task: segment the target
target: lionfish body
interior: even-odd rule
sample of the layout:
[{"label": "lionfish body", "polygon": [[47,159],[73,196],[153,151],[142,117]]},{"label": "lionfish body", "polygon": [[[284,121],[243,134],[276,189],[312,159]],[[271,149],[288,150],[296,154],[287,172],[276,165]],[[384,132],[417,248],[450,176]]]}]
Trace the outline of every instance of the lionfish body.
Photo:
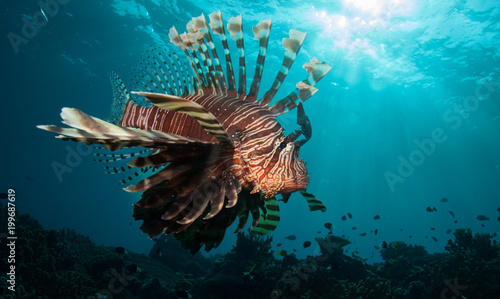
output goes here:
[{"label": "lionfish body", "polygon": [[[286,50],[283,65],[270,89],[257,100],[271,25],[271,20],[259,22],[253,30],[256,39],[261,42],[254,78],[247,94],[246,89],[246,73],[241,16],[230,19],[227,27],[238,48],[238,83],[237,87],[227,40],[220,11],[211,14],[209,27],[203,15],[192,20],[187,26],[188,32],[180,35],[172,28],[169,35],[171,42],[184,52],[191,71],[180,62],[178,56],[155,49],[149,50],[136,78],[139,85],[148,91],[129,93],[116,73],[111,75],[115,96],[114,109],[108,122],[90,116],[76,109],[64,108],[61,114],[63,122],[73,128],[62,128],[54,126],[38,126],[43,129],[61,134],[60,138],[100,145],[108,150],[121,150],[129,148],[127,153],[97,154],[98,160],[112,163],[130,159],[126,166],[106,166],[109,173],[132,172],[121,184],[126,184],[137,178],[144,178],[136,184],[124,188],[130,192],[143,192],[141,200],[134,205],[134,219],[145,221],[140,228],[152,238],[162,233],[173,233],[185,247],[196,253],[204,244],[207,251],[219,245],[227,228],[238,218],[237,232],[245,227],[250,213],[253,219],[252,230],[255,234],[264,235],[274,230],[279,221],[279,210],[275,195],[280,193],[286,203],[291,193],[298,191],[307,199],[311,210],[326,210],[321,202],[305,190],[309,181],[305,164],[298,156],[300,147],[311,137],[311,126],[301,104],[318,90],[312,86],[329,71],[330,67],[314,58],[304,65],[309,74],[288,96],[270,105],[272,100],[286,76],[305,38],[305,34],[292,29],[289,38],[283,38],[283,44]],[[301,128],[286,136],[276,117],[297,107],[297,122]],[[226,68],[224,72],[212,39],[211,31],[220,37],[224,49]],[[144,106],[131,97],[143,97],[148,103]]]}]

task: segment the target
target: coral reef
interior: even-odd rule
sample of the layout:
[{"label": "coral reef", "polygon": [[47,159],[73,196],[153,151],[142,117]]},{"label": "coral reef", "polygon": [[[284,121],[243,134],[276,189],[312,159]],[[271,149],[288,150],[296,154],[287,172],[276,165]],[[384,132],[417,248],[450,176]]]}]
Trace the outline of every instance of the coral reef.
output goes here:
[{"label": "coral reef", "polygon": [[[272,251],[272,237],[263,238],[239,232],[236,244],[230,252],[207,259],[201,255],[191,255],[174,238],[163,236],[157,239],[148,256],[133,253],[122,247],[95,246],[88,237],[81,235],[70,229],[46,230],[34,219],[27,215],[18,215],[16,222],[16,233],[20,236],[16,249],[16,293],[7,290],[7,278],[0,278],[0,297],[5,298],[196,298],[204,299],[235,298],[388,298],[496,298],[500,291],[500,245],[488,234],[472,234],[472,229],[457,229],[454,233],[454,240],[449,240],[443,252],[430,254],[421,246],[398,241],[392,242],[380,252],[384,262],[370,265],[358,257],[345,255],[343,247],[351,243],[347,239],[329,234],[323,238],[315,238],[321,251],[319,255],[300,260],[293,254],[285,255],[282,260]],[[6,209],[2,206],[0,210],[0,221],[5,221]],[[7,256],[7,246],[0,246],[0,255]],[[1,259],[0,265],[4,270],[8,266],[6,259]]]},{"label": "coral reef", "polygon": [[[156,277],[160,277],[163,297],[155,298],[177,298],[175,291],[181,286],[185,288],[184,279],[169,268],[144,255],[132,253],[121,253],[114,247],[97,246],[87,237],[81,235],[70,229],[52,230],[46,230],[34,219],[28,215],[20,214],[16,220],[16,234],[23,237],[17,239],[16,250],[16,292],[14,293],[7,289],[6,280],[0,281],[0,297],[5,298],[130,298],[152,298],[147,296],[140,297],[140,294],[150,294],[152,286],[146,282]],[[0,222],[5,224],[6,207],[0,206]],[[0,256],[7,256],[7,246],[0,246]],[[6,259],[1,259],[0,265],[4,270],[8,267]]]},{"label": "coral reef", "polygon": [[215,269],[201,281],[193,287],[193,297],[198,298],[263,298],[268,297],[274,286],[274,281],[278,280],[281,270],[273,254],[271,247],[272,237],[261,238],[251,234],[238,233],[236,245],[231,251],[222,258],[217,259],[215,265]]},{"label": "coral reef", "polygon": [[[194,255],[191,254],[189,250],[184,249],[181,245],[181,242],[171,235],[162,235],[153,240],[155,243],[150,251],[149,256],[168,266],[171,269],[176,272],[181,272],[189,274],[196,278],[205,276],[213,267],[213,263],[199,252]],[[175,259],[170,257],[175,256]]]}]

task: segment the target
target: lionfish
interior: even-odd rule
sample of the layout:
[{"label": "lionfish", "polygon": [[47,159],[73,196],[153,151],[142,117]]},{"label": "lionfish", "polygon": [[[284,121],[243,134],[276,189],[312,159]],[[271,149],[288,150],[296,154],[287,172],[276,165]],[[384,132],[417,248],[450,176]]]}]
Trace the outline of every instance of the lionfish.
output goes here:
[{"label": "lionfish", "polygon": [[[51,125],[37,127],[60,134],[58,138],[94,145],[107,152],[96,153],[96,160],[112,163],[130,161],[126,164],[106,167],[108,173],[130,173],[120,184],[128,184],[134,179],[139,182],[123,189],[129,192],[143,192],[140,201],[134,204],[133,218],[144,221],[140,229],[152,239],[162,233],[175,235],[185,248],[196,253],[204,244],[206,252],[220,244],[228,227],[238,218],[237,233],[245,227],[250,214],[253,220],[250,232],[259,235],[268,234],[277,227],[280,217],[276,195],[281,194],[285,203],[292,193],[298,191],[308,200],[310,210],[326,210],[325,206],[314,196],[306,191],[309,179],[305,163],[298,157],[300,148],[312,137],[311,123],[305,113],[302,103],[318,91],[313,87],[332,67],[314,58],[304,65],[308,75],[289,95],[271,105],[271,102],[287,75],[305,38],[305,33],[291,29],[288,38],[283,38],[283,46],[286,50],[282,66],[270,88],[258,99],[258,94],[262,76],[272,20],[260,21],[252,30],[260,45],[254,77],[248,92],[246,86],[245,50],[241,15],[230,19],[227,26],[230,36],[236,43],[238,58],[238,82],[237,86],[221,11],[209,15],[210,22],[208,26],[203,14],[187,23],[187,32],[180,35],[174,26],[169,31],[170,42],[184,52],[187,59],[183,64],[177,54],[154,48],[148,50],[135,76],[136,82],[143,91],[129,92],[120,78],[113,72],[110,76],[114,94],[113,110],[107,122],[73,108],[62,108],[62,122],[73,128],[63,128]],[[301,127],[285,137],[283,128],[277,120],[277,116],[290,111],[297,107],[297,124]],[[220,38],[224,52],[226,72],[224,72],[212,38],[214,34]]]}]

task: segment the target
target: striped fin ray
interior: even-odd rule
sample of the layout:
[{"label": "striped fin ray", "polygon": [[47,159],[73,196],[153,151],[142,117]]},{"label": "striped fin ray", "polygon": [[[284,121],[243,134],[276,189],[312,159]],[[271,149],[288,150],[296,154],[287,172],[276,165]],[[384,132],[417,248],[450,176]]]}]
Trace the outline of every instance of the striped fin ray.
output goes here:
[{"label": "striped fin ray", "polygon": [[279,223],[280,219],[280,214],[278,202],[274,196],[265,200],[265,206],[267,210],[266,215],[261,215],[262,218],[256,226],[250,229],[253,234],[260,236],[266,235],[270,233],[275,230]]},{"label": "striped fin ray", "polygon": [[87,144],[100,144],[104,147],[110,150],[115,150],[127,147],[142,147],[161,148],[173,143],[188,144],[186,143],[214,144],[205,141],[157,131],[149,131],[133,128],[126,128],[117,126],[106,122],[98,118],[92,117],[77,109],[71,108],[63,108],[61,114],[63,123],[74,128],[63,128],[51,125],[47,126],[36,126],[39,128],[48,131],[61,134],[59,138],[83,142]]},{"label": "striped fin ray", "polygon": [[235,79],[231,57],[227,41],[226,33],[224,28],[222,16],[220,11],[214,12],[209,15],[210,23],[209,25],[213,32],[219,36],[222,42],[223,47],[225,56],[226,64],[227,87],[227,91],[228,95],[232,97],[236,97]]},{"label": "striped fin ray", "polygon": [[[170,57],[164,54],[164,52],[159,49],[151,48],[149,54],[147,50],[146,53],[150,55],[150,58],[152,62],[151,71],[155,72],[151,74],[153,79],[157,80],[163,92],[167,92],[167,86],[170,93],[179,96],[183,93],[182,83],[179,79],[179,75],[177,69],[170,59],[172,67],[167,63],[165,56]],[[177,81],[172,72],[172,68],[174,68],[174,70],[177,74]],[[169,75],[168,77],[165,72],[165,68]]]},{"label": "striped fin ray", "polygon": [[215,137],[220,143],[231,144],[231,141],[228,136],[223,127],[219,122],[216,117],[202,106],[192,101],[183,98],[162,94],[152,93],[132,92],[139,95],[145,96],[147,100],[157,107],[176,112],[185,113],[197,120],[204,129]]},{"label": "striped fin ray", "polygon": [[268,211],[264,211],[265,207],[265,204],[261,194],[257,193],[252,194],[245,190],[240,193],[239,199],[236,208],[237,208],[238,224],[235,233],[239,233],[246,225],[248,221],[250,214],[252,215],[252,227],[256,227],[261,219],[261,215],[265,215]]},{"label": "striped fin ray", "polygon": [[[215,50],[206,21],[205,16],[202,14],[201,16],[193,18],[187,25],[188,32],[191,42],[196,42],[199,46],[200,51],[198,51],[203,62],[205,66],[205,71],[206,75],[209,80],[209,87],[213,87],[214,93],[221,94],[221,90],[225,89],[221,86],[226,84],[221,81],[222,78],[218,72],[219,70],[222,71],[220,67]],[[213,60],[208,51],[208,48],[212,50]],[[219,69],[216,73],[215,67],[219,65]],[[207,41],[205,44],[205,40]]]},{"label": "striped fin ray", "polygon": [[144,149],[136,151],[129,153],[110,153],[102,147],[97,147],[97,145],[95,149],[99,151],[94,154],[94,161],[101,162],[107,162],[105,163],[121,161],[132,158],[152,151],[152,149]]},{"label": "striped fin ray", "polygon": [[168,150],[163,150],[152,154],[148,156],[139,156],[132,160],[126,164],[130,167],[149,167],[161,165],[175,160],[180,158],[195,157],[204,156],[202,155],[208,154],[208,148],[197,144],[181,144],[179,145],[173,144],[168,146]]},{"label": "striped fin ray", "polygon": [[239,63],[238,89],[238,97],[244,97],[246,94],[246,68],[245,63],[244,42],[243,35],[242,18],[240,14],[239,16],[230,18],[228,22],[227,27],[231,37],[236,43],[238,51]]},{"label": "striped fin ray", "polygon": [[[136,157],[146,156],[151,153],[154,153],[154,150],[150,148],[140,149],[142,148],[131,148],[121,149],[111,153],[106,149],[99,145],[95,145],[94,161],[105,163],[107,164],[104,168],[106,174],[118,174],[122,175],[122,179],[119,181],[119,185],[124,185],[141,178],[153,175],[156,172],[162,170],[164,165],[144,166],[146,167],[134,168],[121,162]],[[185,143],[183,146],[187,146]]]},{"label": "striped fin ray", "polygon": [[130,94],[124,84],[120,77],[116,73],[112,72],[109,75],[111,83],[113,92],[113,99],[112,108],[109,116],[108,121],[114,124],[118,125],[120,119],[123,113],[126,104],[130,99]]},{"label": "striped fin ray", "polygon": [[267,47],[269,38],[272,21],[270,20],[265,20],[260,22],[252,28],[256,41],[258,38],[260,42],[259,49],[259,53],[257,59],[255,72],[253,81],[251,85],[250,90],[245,99],[249,101],[255,101],[258,94],[263,72],[265,59],[267,51]]},{"label": "striped fin ray", "polygon": [[[194,52],[197,48],[197,45],[193,45],[189,39],[187,32],[179,35],[175,27],[170,27],[169,34],[170,42],[177,46],[184,51],[187,58],[190,61],[192,70],[194,71],[196,82],[201,89],[201,92],[204,93],[208,92],[208,84],[206,80],[205,75],[201,66],[199,60]],[[194,84],[192,89],[196,89],[196,85]]]},{"label": "striped fin ray", "polygon": [[150,166],[137,168],[133,168],[123,163],[123,161],[142,155],[146,155],[154,151],[149,148],[144,149],[138,148],[131,148],[121,149],[111,153],[107,149],[100,145],[93,145],[94,155],[94,161],[106,164],[103,171],[107,174],[119,174],[123,177],[119,180],[119,185],[123,185],[128,184],[132,181],[153,175],[156,171],[160,171],[164,168],[157,165],[154,167]]},{"label": "striped fin ray", "polygon": [[[188,96],[188,95],[196,93],[193,89],[192,85],[194,81],[194,79],[191,74],[187,67],[185,61],[182,65],[179,58],[179,57],[176,53],[170,54],[172,53],[168,52],[168,56],[172,64],[180,84],[182,81],[183,94],[182,92],[181,96]],[[180,69],[180,73],[179,75],[179,71]]]},{"label": "striped fin ray", "polygon": [[296,99],[300,99],[301,102],[305,102],[309,98],[317,92],[317,89],[313,87],[317,82],[331,70],[330,66],[324,62],[321,62],[315,57],[303,66],[308,71],[309,75],[306,79],[297,83],[297,88],[284,98],[280,100],[273,105],[269,108],[272,112],[278,115],[285,113],[291,110],[297,106]]},{"label": "striped fin ray", "polygon": [[143,191],[152,187],[164,181],[167,181],[175,177],[183,174],[193,169],[190,165],[175,163],[175,162],[170,164],[166,167],[160,171],[142,180],[135,185],[131,185],[123,189],[128,192],[138,192]]},{"label": "striped fin ray", "polygon": [[204,15],[193,19],[195,26],[199,29],[206,41],[206,44],[211,51],[212,55],[212,62],[215,69],[215,79],[216,77],[218,87],[221,93],[226,93],[227,91],[226,80],[223,71],[221,67],[219,58],[207,24]]},{"label": "striped fin ray", "polygon": [[308,203],[310,211],[312,211],[321,210],[322,212],[326,211],[326,208],[322,202],[312,194],[304,190],[300,190],[302,191],[299,191],[304,198],[305,198]]},{"label": "striped fin ray", "polygon": [[[187,83],[191,75],[186,71],[185,73],[184,69],[176,55],[172,59],[172,55],[165,48],[156,48],[150,47],[141,58],[142,60],[137,68],[136,72],[132,73],[135,79],[134,85],[139,87],[146,88],[147,91],[153,91],[161,93],[167,93],[179,96],[185,93],[190,87]],[[181,74],[178,73],[180,69]]]},{"label": "striped fin ray", "polygon": [[289,34],[290,38],[283,38],[283,46],[286,50],[285,55],[282,66],[271,87],[258,102],[263,106],[267,106],[272,100],[274,96],[278,90],[281,86],[289,71],[301,47],[306,35],[306,33],[301,32],[294,29],[290,29]]},{"label": "striped fin ray", "polygon": [[157,68],[158,66],[155,60],[154,56],[151,55],[150,50],[146,50],[146,53],[141,57],[141,61],[134,72],[130,72],[134,79],[133,86],[150,91],[155,92],[153,91],[164,93],[168,92],[172,94],[174,93],[174,91],[166,78],[164,83],[161,78]]}]

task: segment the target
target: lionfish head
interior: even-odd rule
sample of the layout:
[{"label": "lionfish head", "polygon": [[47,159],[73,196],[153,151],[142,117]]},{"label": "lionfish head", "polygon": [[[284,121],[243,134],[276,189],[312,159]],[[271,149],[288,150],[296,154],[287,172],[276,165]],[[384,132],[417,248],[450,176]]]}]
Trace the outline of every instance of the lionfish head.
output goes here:
[{"label": "lionfish head", "polygon": [[281,168],[288,168],[288,171],[284,173],[280,179],[284,182],[278,192],[284,194],[291,193],[302,190],[306,189],[309,182],[309,177],[308,172],[306,168],[306,164],[303,160],[298,157],[299,156],[300,146],[295,142],[285,142],[285,141],[277,145],[281,148],[282,156],[278,163],[282,163]]},{"label": "lionfish head", "polygon": [[[284,186],[280,193],[285,194],[306,189],[309,179],[308,173],[306,168],[306,164],[302,159],[298,158],[299,154],[300,148],[303,145],[311,138],[312,132],[311,124],[304,110],[302,103],[299,103],[297,110],[297,122],[302,128],[290,134],[286,137],[287,142],[285,146],[280,144],[280,147],[290,148],[290,161],[292,173],[292,179],[286,180]],[[303,135],[304,139],[296,140]]]},{"label": "lionfish head", "polygon": [[285,137],[282,133],[280,137],[275,139],[273,148],[274,156],[271,163],[267,164],[265,173],[259,183],[260,189],[253,191],[258,191],[269,197],[279,193],[284,195],[284,197],[294,192],[306,189],[309,182],[309,177],[305,162],[299,158],[300,147],[305,144],[311,137],[312,130],[310,122],[303,109],[302,102],[297,106],[297,123],[301,126],[301,130],[296,130]]}]

